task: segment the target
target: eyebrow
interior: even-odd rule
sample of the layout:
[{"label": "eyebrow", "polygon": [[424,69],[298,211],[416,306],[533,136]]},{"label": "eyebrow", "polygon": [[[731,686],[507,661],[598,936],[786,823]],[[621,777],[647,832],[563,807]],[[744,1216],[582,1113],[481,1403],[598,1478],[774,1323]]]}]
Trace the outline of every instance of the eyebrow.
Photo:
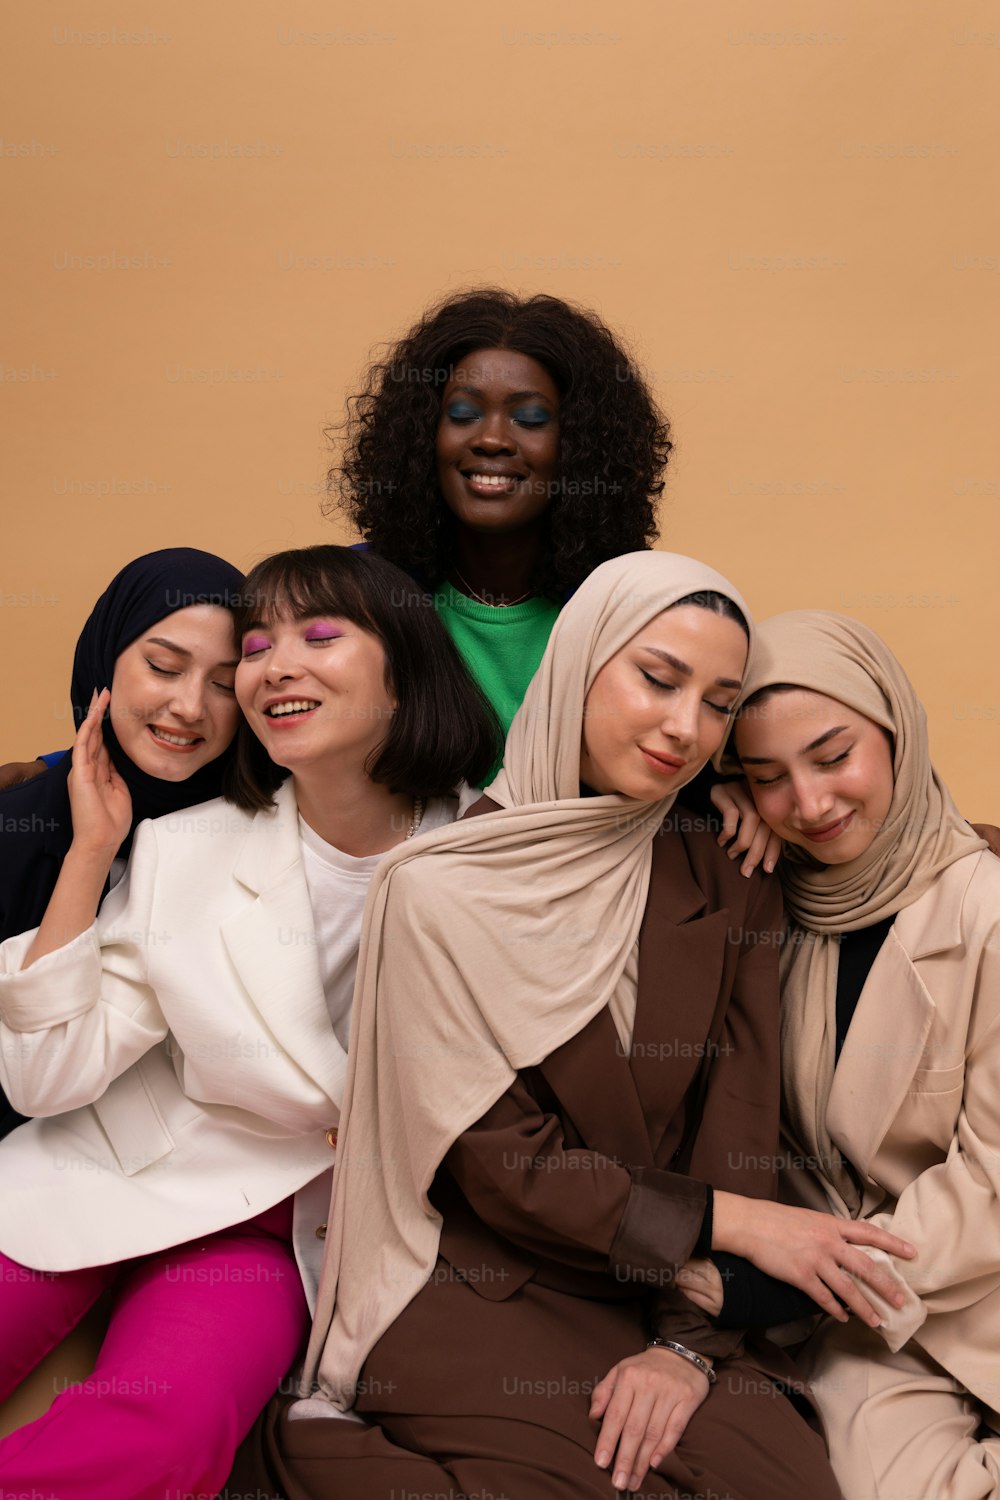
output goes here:
[{"label": "eyebrow", "polygon": [[[162,647],[186,659],[192,659],[192,652],[180,645],[165,638],[155,637],[147,637],[148,644]],[[215,664],[216,667],[230,667],[235,668],[238,664],[236,659],[229,661],[222,661]]]},{"label": "eyebrow", "polygon": [[[513,393],[503,398],[506,405],[530,399],[536,399],[544,402],[548,405],[552,405],[552,399],[541,392],[534,390],[526,390]],[[481,399],[485,399],[484,393],[481,389],[465,385],[456,387],[452,395],[462,393]]]},{"label": "eyebrow", "polygon": [[[829,741],[849,728],[846,724],[828,730],[804,747],[798,754],[806,754],[821,747]],[[774,758],[762,757],[741,756],[740,759],[743,764],[765,765],[778,763]]]},{"label": "eyebrow", "polygon": [[[693,676],[693,667],[660,648],[645,645],[644,650],[661,659],[683,675],[689,677]],[[741,681],[725,678],[716,678],[714,685],[716,686],[738,690],[741,686]]]}]

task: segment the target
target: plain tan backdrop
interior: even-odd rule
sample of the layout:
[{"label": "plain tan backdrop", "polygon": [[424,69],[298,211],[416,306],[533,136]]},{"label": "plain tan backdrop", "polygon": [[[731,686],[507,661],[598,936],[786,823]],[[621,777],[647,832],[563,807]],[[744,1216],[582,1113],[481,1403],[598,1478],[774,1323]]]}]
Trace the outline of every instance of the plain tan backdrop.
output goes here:
[{"label": "plain tan backdrop", "polygon": [[998,447],[1000,15],[979,0],[639,0],[459,7],[436,0],[330,5],[314,0],[138,4],[40,2],[5,8],[0,30],[9,79],[0,116],[4,303],[0,355],[5,497],[0,589],[5,705],[0,760],[66,744],[71,646],[93,600],[122,562],[159,545],[197,544],[245,565],[273,549],[348,535],[321,515],[326,424],[337,419],[374,346],[405,328],[431,299],[476,283],[552,292],[594,307],[626,337],[672,422],[676,443],[662,515],[663,545],[702,557],[734,577],[759,615],[799,605],[841,609],[873,625],[901,655],[929,709],[935,758],[967,814],[1000,822],[997,561],[1000,458]]}]

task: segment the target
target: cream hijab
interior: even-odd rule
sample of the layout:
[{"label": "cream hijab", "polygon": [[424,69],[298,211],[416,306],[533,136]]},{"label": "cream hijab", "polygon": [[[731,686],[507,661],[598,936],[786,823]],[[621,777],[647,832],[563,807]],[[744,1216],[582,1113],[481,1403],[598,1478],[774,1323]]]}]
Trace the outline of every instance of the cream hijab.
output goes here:
[{"label": "cream hijab", "polygon": [[720,592],[750,614],[732,586],[712,569],[685,557],[653,551],[622,556],[595,569],[563,610],[507,738],[505,767],[488,791],[501,810],[441,829],[391,852],[379,866],[370,887],[362,934],[337,1165],[317,1310],[303,1375],[304,1394],[317,1378],[322,1392],[340,1408],[352,1405],[361,1368],[371,1348],[428,1280],[436,1262],[442,1220],[427,1198],[435,1173],[453,1142],[498,1100],[521,1070],[536,1064],[583,1028],[605,1005],[618,1005],[645,908],[654,836],[675,795],[647,804],[618,795],[580,796],[579,770],[584,701],[596,674],[634,635],[665,609],[694,593]]},{"label": "cream hijab", "polygon": [[930,762],[925,713],[904,671],[885,643],[865,625],[834,613],[795,611],[772,617],[758,627],[755,651],[740,696],[740,704],[765,687],[782,684],[808,689],[838,700],[892,734],[894,791],[887,817],[866,851],[848,865],[824,866],[798,847],[786,847],[782,867],[786,906],[795,924],[782,956],[782,1067],[787,1131],[793,1153],[807,1157],[839,1198],[843,1215],[857,1216],[861,1201],[856,1182],[826,1130],[826,1109],[834,1072],[839,934],[866,928],[914,903],[949,864],[986,846],[961,816]]}]

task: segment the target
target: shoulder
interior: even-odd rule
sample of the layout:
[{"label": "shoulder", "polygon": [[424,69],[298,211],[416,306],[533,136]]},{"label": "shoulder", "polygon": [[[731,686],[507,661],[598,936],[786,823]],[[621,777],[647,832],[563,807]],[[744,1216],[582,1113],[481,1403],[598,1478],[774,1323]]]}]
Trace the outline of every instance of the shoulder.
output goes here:
[{"label": "shoulder", "polygon": [[992,946],[1000,945],[1000,859],[988,850],[981,850],[964,857],[942,873],[930,894],[939,889],[944,894],[952,894],[961,899],[961,924],[966,940],[973,933],[977,932],[990,939]]},{"label": "shoulder", "polygon": [[671,870],[678,875],[686,873],[704,896],[709,910],[727,910],[734,916],[756,912],[765,925],[779,925],[783,919],[780,886],[777,876],[769,875],[758,869],[749,878],[740,874],[740,861],[731,860],[717,842],[718,830],[709,816],[677,802],[666,817],[653,844],[654,868]]},{"label": "shoulder", "polygon": [[242,842],[257,816],[270,817],[271,813],[257,814],[245,811],[220,797],[142,822],[137,828],[132,858],[156,856],[170,861],[215,859],[223,846],[235,840]]}]

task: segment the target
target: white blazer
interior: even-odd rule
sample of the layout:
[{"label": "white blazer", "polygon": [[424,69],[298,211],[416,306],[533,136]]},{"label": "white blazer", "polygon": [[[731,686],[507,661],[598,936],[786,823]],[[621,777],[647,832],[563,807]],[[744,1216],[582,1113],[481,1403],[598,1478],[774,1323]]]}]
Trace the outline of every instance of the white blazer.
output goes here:
[{"label": "white blazer", "polygon": [[[107,897],[93,926],[72,941],[21,972],[32,931],[0,944],[0,1078],[15,1108],[35,1117],[0,1142],[4,1208],[0,1221],[0,1251],[28,1267],[57,1271],[125,1260],[197,1238],[251,1218],[289,1196],[331,1166],[347,1059],[333,1031],[320,978],[311,907],[301,859],[296,806],[291,781],[285,782],[270,810],[248,815],[220,799],[139,825],[126,877]],[[296,1232],[316,1237],[312,1222]]]}]

